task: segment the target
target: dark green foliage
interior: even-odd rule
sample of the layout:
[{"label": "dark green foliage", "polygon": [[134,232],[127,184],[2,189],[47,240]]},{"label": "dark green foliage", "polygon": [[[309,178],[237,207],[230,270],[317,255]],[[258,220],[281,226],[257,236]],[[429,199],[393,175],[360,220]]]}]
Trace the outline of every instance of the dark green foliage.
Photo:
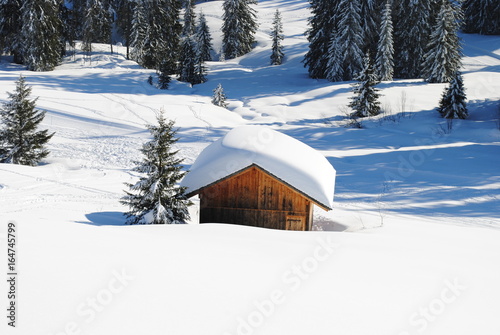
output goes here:
[{"label": "dark green foliage", "polygon": [[182,171],[182,159],[178,159],[178,151],[172,148],[178,140],[175,136],[174,122],[165,120],[164,113],[160,112],[157,118],[158,125],[147,125],[152,136],[152,140],[144,144],[141,150],[143,157],[142,161],[136,162],[137,166],[132,170],[141,174],[139,181],[135,183],[126,183],[130,191],[125,191],[126,195],[121,199],[121,203],[131,208],[126,214],[127,218],[127,224],[180,224],[189,219],[188,206],[192,204],[186,197],[185,192],[186,188],[178,186],[178,182],[183,178],[186,172]]},{"label": "dark green foliage", "polygon": [[377,76],[374,72],[372,62],[368,53],[364,58],[364,65],[363,69],[356,78],[357,82],[353,85],[354,87],[353,91],[354,95],[350,104],[349,105],[353,110],[353,117],[364,117],[378,115],[380,112],[380,103],[378,99],[380,95],[376,92],[380,91],[375,87],[379,82]]},{"label": "dark green foliage", "polygon": [[50,153],[45,146],[54,134],[48,134],[48,130],[44,130],[38,131],[37,128],[44,118],[46,113],[35,109],[37,99],[29,100],[29,96],[31,92],[31,88],[27,86],[24,77],[21,76],[16,83],[16,89],[14,93],[8,93],[9,99],[0,110],[0,162],[35,166]]},{"label": "dark green foliage", "polygon": [[258,26],[256,20],[256,10],[250,6],[257,3],[256,0],[225,0],[223,4],[223,23],[222,27],[223,39],[222,43],[223,51],[226,59],[229,59],[241,56],[251,51],[252,48],[255,41],[254,36]]},{"label": "dark green foliage", "polygon": [[214,104],[214,105],[225,108],[227,107],[226,96],[223,89],[222,85],[219,83],[217,87],[212,91],[214,92],[211,103]]},{"label": "dark green foliage", "polygon": [[190,36],[194,34],[195,32],[195,28],[196,16],[194,11],[195,5],[195,1],[193,0],[184,0],[184,19],[182,32],[182,36]]},{"label": "dark green foliage", "polygon": [[22,10],[22,56],[23,62],[31,71],[48,71],[52,70],[60,63],[62,56],[62,23],[60,17],[58,3],[54,0],[33,0],[29,1],[25,1]]},{"label": "dark green foliage", "polygon": [[106,43],[110,41],[111,37],[111,16],[109,10],[109,3],[105,0],[88,0],[85,13],[83,25],[82,46],[83,50],[91,53],[92,49],[92,43]]},{"label": "dark green foliage", "polygon": [[201,61],[211,61],[212,59],[211,53],[212,49],[212,38],[207,24],[206,19],[202,12],[199,17],[199,21],[196,29],[195,36],[195,40],[197,47],[198,51],[198,55]]},{"label": "dark green foliage", "polygon": [[312,16],[309,22],[310,27],[306,32],[309,43],[309,49],[304,58],[304,66],[308,68],[309,76],[315,79],[320,79],[327,78],[329,57],[330,53],[329,50],[332,43],[337,34],[332,34],[336,29],[339,18],[338,13],[338,4],[341,0],[310,0],[310,4]]},{"label": "dark green foliage", "polygon": [[459,7],[452,4],[450,0],[442,0],[442,4],[429,40],[422,68],[423,78],[427,81],[433,83],[444,83],[450,81],[461,66],[461,47],[458,35],[459,23],[462,17],[461,12]]},{"label": "dark green foliage", "polygon": [[283,51],[283,47],[281,43],[284,38],[283,33],[283,28],[281,14],[277,8],[275,13],[272,25],[273,27],[271,32],[272,46],[272,53],[270,59],[272,65],[281,65],[283,61],[284,55]]},{"label": "dark green foliage", "polygon": [[464,31],[468,33],[476,33],[488,35],[500,35],[500,1],[496,0],[465,0],[462,5],[464,13]]},{"label": "dark green foliage", "polygon": [[437,110],[443,118],[451,119],[456,118],[465,119],[468,117],[468,113],[466,101],[466,96],[462,78],[461,73],[457,71],[447,87],[443,93],[439,106]]},{"label": "dark green foliage", "polygon": [[22,63],[21,36],[22,23],[21,16],[21,7],[22,3],[21,0],[4,0],[0,2],[0,53],[10,54],[14,55],[14,62],[18,63]]},{"label": "dark green foliage", "polygon": [[387,1],[382,13],[381,26],[379,33],[379,38],[375,63],[376,73],[380,81],[389,81],[393,79],[394,65],[393,28],[391,10],[391,2]]}]

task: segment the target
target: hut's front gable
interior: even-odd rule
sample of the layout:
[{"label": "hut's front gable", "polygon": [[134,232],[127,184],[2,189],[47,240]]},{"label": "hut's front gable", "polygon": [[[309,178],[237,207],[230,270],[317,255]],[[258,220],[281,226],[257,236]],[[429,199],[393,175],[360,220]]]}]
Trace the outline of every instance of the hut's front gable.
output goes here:
[{"label": "hut's front gable", "polygon": [[312,202],[303,195],[257,166],[251,166],[245,170],[200,190],[200,222],[240,223],[245,225],[265,227],[278,229],[301,230],[310,230],[312,207]]}]

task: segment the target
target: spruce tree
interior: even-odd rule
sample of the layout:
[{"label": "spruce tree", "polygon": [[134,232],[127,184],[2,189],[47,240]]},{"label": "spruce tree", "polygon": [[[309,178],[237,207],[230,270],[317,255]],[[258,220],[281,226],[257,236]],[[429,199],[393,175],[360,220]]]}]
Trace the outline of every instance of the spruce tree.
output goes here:
[{"label": "spruce tree", "polygon": [[388,0],[385,5],[384,9],[382,13],[381,25],[379,33],[379,38],[377,47],[377,51],[375,63],[376,72],[380,81],[389,81],[393,79],[394,66],[394,62],[393,58],[394,54],[393,39],[393,31],[391,7],[391,2]]},{"label": "spruce tree", "polygon": [[361,50],[372,52],[375,54],[377,47],[378,34],[380,25],[380,12],[378,0],[360,0],[360,6],[361,26],[363,33],[363,39],[364,43]]},{"label": "spruce tree", "polygon": [[226,96],[223,89],[222,85],[219,83],[217,87],[212,91],[214,92],[211,103],[213,104],[220,107],[226,108],[228,105],[226,101]]},{"label": "spruce tree", "polygon": [[193,0],[184,0],[184,20],[183,25],[182,36],[190,36],[194,34],[195,32],[195,28],[196,16],[194,11],[195,5],[195,1]]},{"label": "spruce tree", "polygon": [[21,10],[22,4],[22,0],[0,0],[0,53],[10,54],[14,56],[14,63],[22,63],[22,36],[20,33],[22,29]]},{"label": "spruce tree", "polygon": [[189,219],[188,207],[192,203],[186,198],[185,188],[177,185],[186,173],[182,171],[182,159],[178,158],[178,151],[173,148],[177,140],[173,121],[167,121],[164,115],[161,111],[157,117],[157,125],[147,125],[152,136],[152,140],[144,144],[141,150],[143,157],[142,161],[136,161],[136,167],[132,170],[141,174],[139,181],[133,184],[127,183],[129,191],[125,191],[126,195],[121,200],[122,204],[129,206],[130,210],[126,213],[127,219],[126,224],[180,224]]},{"label": "spruce tree", "polygon": [[184,82],[188,82],[192,84],[197,80],[195,71],[197,54],[196,56],[195,44],[192,39],[190,35],[184,37],[181,46],[181,55],[179,61],[179,80]]},{"label": "spruce tree", "polygon": [[500,2],[497,0],[465,0],[462,5],[463,7],[465,22],[464,27],[464,31],[468,33],[476,33],[488,35],[496,35],[500,34]]},{"label": "spruce tree", "polygon": [[328,53],[329,56],[326,69],[326,78],[330,81],[335,82],[342,81],[344,77],[343,62],[343,56],[342,51],[338,43],[339,41],[337,31],[335,28],[332,32],[331,37]]},{"label": "spruce tree", "polygon": [[84,18],[82,40],[82,49],[90,54],[92,51],[92,43],[105,43],[111,40],[111,18],[108,3],[106,0],[87,0],[87,5]]},{"label": "spruce tree", "polygon": [[209,28],[207,24],[206,19],[203,13],[200,13],[198,23],[195,34],[195,41],[197,46],[198,54],[202,61],[211,61],[212,59],[211,53],[213,49],[212,46],[212,39]]},{"label": "spruce tree", "polygon": [[131,46],[132,50],[131,53],[132,59],[142,65],[144,64],[144,58],[146,50],[146,41],[148,34],[148,24],[147,15],[143,0],[137,0],[135,6],[133,13],[132,19],[131,38]]},{"label": "spruce tree", "polygon": [[272,53],[270,59],[271,65],[281,65],[283,61],[284,56],[282,42],[284,38],[283,34],[283,30],[282,19],[281,14],[277,8],[276,10],[272,24],[271,38],[272,40]]},{"label": "spruce tree", "polygon": [[353,91],[354,95],[350,104],[349,105],[353,110],[352,116],[357,117],[364,117],[378,115],[380,112],[380,103],[378,99],[380,95],[376,92],[380,91],[375,87],[379,82],[377,76],[374,72],[372,62],[368,53],[364,58],[364,65],[362,70],[356,78],[357,82],[352,86],[354,87]]},{"label": "spruce tree", "polygon": [[455,118],[466,119],[468,115],[466,100],[466,96],[462,78],[461,73],[457,71],[450,82],[448,86],[443,93],[438,110],[438,111],[443,118],[451,119]]},{"label": "spruce tree", "polygon": [[35,166],[44,158],[49,154],[46,144],[54,134],[48,134],[48,130],[37,130],[46,113],[35,109],[37,99],[29,100],[31,92],[31,88],[27,86],[25,78],[21,76],[16,83],[16,88],[14,93],[8,93],[9,99],[0,110],[0,163],[9,163]]},{"label": "spruce tree", "polygon": [[422,78],[422,65],[429,40],[435,15],[434,12],[433,0],[396,0],[393,13],[394,23],[394,62],[394,76],[398,78]]},{"label": "spruce tree", "polygon": [[256,11],[250,6],[257,3],[256,0],[224,0],[223,7],[223,23],[222,28],[223,38],[222,42],[224,54],[226,58],[233,58],[241,56],[251,51],[255,40],[254,36],[257,30]]},{"label": "spruce tree", "polygon": [[24,1],[23,6],[21,9],[23,22],[21,34],[22,34],[22,56],[23,62],[31,71],[51,71],[58,65],[62,57],[61,50],[63,49],[62,42],[62,24],[59,14],[59,4],[54,0],[32,0],[28,1]]},{"label": "spruce tree", "polygon": [[453,5],[450,0],[443,0],[434,28],[430,36],[430,40],[427,46],[428,50],[425,55],[422,72],[425,80],[432,83],[442,83],[449,82],[461,66],[461,47],[458,35],[459,21],[461,17],[460,8]]},{"label": "spruce tree", "polygon": [[360,4],[360,0],[342,0],[339,7],[340,20],[338,24],[338,34],[336,43],[340,53],[342,56],[342,62],[343,80],[353,80],[363,67],[363,52],[362,50],[364,42],[363,37],[363,31],[361,27]]},{"label": "spruce tree", "polygon": [[336,43],[337,34],[332,33],[336,31],[339,19],[338,10],[338,5],[341,0],[310,0],[310,4],[312,15],[309,24],[310,28],[306,32],[309,43],[309,49],[304,58],[304,66],[308,68],[309,76],[314,79],[322,79],[327,78],[329,72],[331,72],[331,66],[328,65],[331,53],[331,46]]}]

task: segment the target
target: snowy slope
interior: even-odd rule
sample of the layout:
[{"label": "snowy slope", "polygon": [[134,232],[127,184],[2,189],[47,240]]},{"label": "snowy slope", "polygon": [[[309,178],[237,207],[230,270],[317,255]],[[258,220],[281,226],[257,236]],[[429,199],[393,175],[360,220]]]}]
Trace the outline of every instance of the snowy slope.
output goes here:
[{"label": "snowy slope", "polygon": [[[0,333],[29,335],[66,334],[305,334],[484,334],[499,335],[500,285],[500,214],[500,135],[497,110],[500,94],[500,36],[464,35],[464,78],[469,101],[471,119],[454,122],[451,133],[434,110],[445,85],[408,80],[381,83],[382,104],[393,113],[363,122],[366,129],[343,128],[341,119],[350,94],[350,84],[308,79],[301,61],[306,50],[307,2],[266,0],[258,4],[260,26],[256,48],[248,55],[221,63],[209,62],[208,82],[194,87],[174,81],[168,91],[156,90],[145,83],[151,72],[124,58],[123,53],[111,55],[107,46],[98,46],[90,64],[78,52],[53,72],[33,73],[3,61],[0,65],[0,99],[4,102],[20,73],[26,77],[40,108],[47,110],[44,126],[57,133],[50,142],[51,154],[43,165],[35,168],[0,164],[0,250],[6,250],[6,222],[16,221],[18,230],[18,328],[7,328],[4,316]],[[171,227],[124,227],[122,213],[127,209],[118,203],[126,183],[137,178],[130,170],[139,155],[138,148],[150,137],[144,125],[155,120],[155,111],[162,107],[180,129],[178,147],[188,169],[202,149],[237,126],[253,124],[270,126],[319,150],[337,170],[334,211],[314,213],[317,232],[286,232],[225,225],[190,225]],[[269,66],[271,20],[276,7],[283,13],[286,61],[282,66]],[[216,51],[220,45],[221,1],[200,4],[212,29]],[[221,82],[230,101],[229,111],[210,105],[212,90]],[[0,304],[6,306],[6,280],[0,281]],[[196,224],[196,207],[190,208]]]}]

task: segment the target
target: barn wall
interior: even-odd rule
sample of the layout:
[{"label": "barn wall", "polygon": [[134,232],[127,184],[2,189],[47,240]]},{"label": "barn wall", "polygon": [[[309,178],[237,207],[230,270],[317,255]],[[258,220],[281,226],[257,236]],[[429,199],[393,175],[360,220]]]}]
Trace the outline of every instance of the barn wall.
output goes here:
[{"label": "barn wall", "polygon": [[312,203],[299,193],[256,167],[253,167],[238,174],[202,190],[200,194],[200,223],[212,222],[231,223],[278,229],[287,229],[287,220],[291,217],[302,217],[305,223],[305,229],[309,230],[311,223]]}]

